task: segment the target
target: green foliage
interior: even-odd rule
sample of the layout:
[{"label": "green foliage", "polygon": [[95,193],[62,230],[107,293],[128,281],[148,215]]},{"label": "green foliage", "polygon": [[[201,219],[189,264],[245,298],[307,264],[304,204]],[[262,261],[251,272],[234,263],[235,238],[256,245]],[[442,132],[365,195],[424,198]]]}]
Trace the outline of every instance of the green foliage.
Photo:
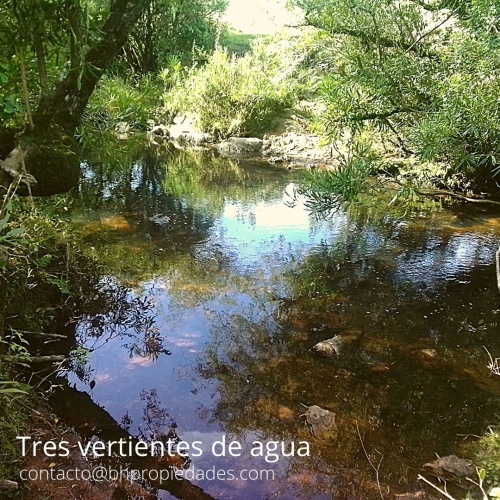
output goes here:
[{"label": "green foliage", "polygon": [[10,228],[9,221],[11,217],[12,207],[12,202],[9,200],[0,212],[3,217],[0,221],[0,271],[6,264],[6,260],[8,257],[10,250],[20,244],[19,236],[25,231],[20,227]]},{"label": "green foliage", "polygon": [[14,79],[15,71],[12,65],[5,62],[0,62],[0,121],[7,124],[11,123],[16,114],[23,112],[23,107],[20,101],[20,97],[17,91]]},{"label": "green foliage", "polygon": [[246,34],[240,33],[226,32],[222,34],[220,42],[222,47],[226,48],[229,54],[235,54],[241,56],[250,51],[252,42],[256,37],[257,35]]},{"label": "green foliage", "polygon": [[424,160],[442,161],[450,165],[454,171],[461,172],[470,177],[498,173],[498,161],[500,153],[500,112],[498,105],[500,98],[500,90],[496,79],[494,66],[498,57],[481,40],[461,40],[457,35],[447,57],[455,70],[436,86],[434,113],[430,113],[420,121],[416,136],[416,142],[419,156]]},{"label": "green foliage", "polygon": [[150,78],[143,78],[137,84],[118,77],[104,77],[93,94],[84,115],[83,124],[83,130],[87,127],[96,128],[103,130],[114,130],[119,123],[124,123],[135,129],[146,129],[148,120],[154,118],[156,104],[160,95],[158,88]]},{"label": "green foliage", "polygon": [[179,84],[183,73],[183,67],[180,58],[174,55],[172,55],[167,58],[165,65],[158,75],[164,86],[164,92],[175,86]]},{"label": "green foliage", "polygon": [[337,141],[347,129],[354,137],[366,130],[378,129],[389,148],[405,156],[415,155],[418,161],[443,163],[449,173],[439,182],[447,184],[449,174],[458,173],[475,182],[470,187],[497,192],[494,176],[498,173],[498,159],[500,154],[499,59],[498,29],[500,25],[500,5],[497,0],[480,0],[473,2],[444,1],[435,3],[364,0],[296,0],[292,2],[304,9],[308,23],[322,30],[329,40],[328,45],[323,41],[318,67],[323,74],[320,96],[326,108],[321,120],[322,129],[331,141]]},{"label": "green foliage", "polygon": [[149,8],[134,28],[124,48],[124,54],[120,61],[122,68],[124,64],[133,74],[142,75],[152,72],[158,72],[167,64],[169,56],[176,56],[186,64],[190,62],[195,49],[203,51],[210,51],[214,49],[217,37],[220,30],[218,18],[228,5],[228,0],[191,0],[187,6],[183,0],[152,0]]},{"label": "green foliage", "polygon": [[217,50],[209,59],[208,63],[200,69],[192,70],[186,82],[166,96],[166,110],[171,111],[175,110],[196,112],[198,123],[202,130],[214,134],[219,137],[228,137],[232,135],[252,135],[263,133],[270,125],[279,113],[290,107],[293,102],[293,95],[285,82],[278,86],[266,71],[265,64],[252,58],[230,58],[225,50]]},{"label": "green foliage", "polygon": [[32,391],[28,386],[15,381],[9,380],[4,373],[0,373],[0,479],[9,478],[15,479],[15,475],[18,464],[18,458],[19,450],[17,445],[16,436],[22,435],[26,431],[29,412],[27,409],[29,408]]},{"label": "green foliage", "polygon": [[97,289],[98,277],[98,269],[96,263],[84,251],[78,241],[61,218],[34,208],[27,210],[17,201],[12,204],[12,216],[4,231],[15,232],[8,244],[1,242],[3,265],[1,271],[3,280],[7,288],[7,305],[5,317],[11,318],[3,325],[6,331],[11,328],[12,345],[19,345],[19,352],[11,354],[21,355],[24,344],[16,331],[52,331],[58,323],[54,320],[66,321],[74,316],[88,302],[91,291]]},{"label": "green foliage", "polygon": [[[4,344],[0,350],[9,356],[9,363],[14,363],[17,365],[29,366],[27,362],[30,355],[29,350],[29,343],[23,334],[15,330],[11,330],[8,334],[5,335],[4,339],[0,339],[0,344]],[[25,391],[21,391],[15,386],[12,391],[21,393],[25,393]]]},{"label": "green foliage", "polygon": [[490,427],[488,431],[480,440],[478,444],[479,449],[476,458],[478,463],[486,472],[485,478],[488,484],[495,486],[500,485],[500,434],[497,428]]},{"label": "green foliage", "polygon": [[272,38],[254,40],[252,50],[243,57],[230,56],[226,49],[218,49],[208,58],[208,62],[200,68],[194,67],[183,80],[165,94],[165,107],[168,113],[190,112],[196,115],[200,129],[222,138],[238,135],[243,136],[258,135],[267,131],[293,106],[297,99],[311,91],[311,82],[305,66],[311,55],[311,47],[303,41],[306,35],[283,35]]},{"label": "green foliage", "polygon": [[80,81],[84,68],[82,63],[85,52],[95,39],[101,35],[100,27],[104,16],[108,13],[109,5],[108,1],[80,0],[69,2],[63,0],[20,0],[13,2],[0,2],[0,37],[3,41],[0,47],[0,121],[21,123],[24,118],[23,114],[36,107],[41,98],[49,93],[53,85],[71,71],[79,75]]},{"label": "green foliage", "polygon": [[307,197],[306,206],[317,215],[326,218],[347,205],[358,203],[363,195],[374,188],[370,182],[370,177],[375,171],[377,167],[377,155],[365,144],[355,142],[350,144],[347,152],[338,151],[338,163],[333,169],[325,171],[321,170],[312,170],[305,177],[302,183],[301,192]]}]

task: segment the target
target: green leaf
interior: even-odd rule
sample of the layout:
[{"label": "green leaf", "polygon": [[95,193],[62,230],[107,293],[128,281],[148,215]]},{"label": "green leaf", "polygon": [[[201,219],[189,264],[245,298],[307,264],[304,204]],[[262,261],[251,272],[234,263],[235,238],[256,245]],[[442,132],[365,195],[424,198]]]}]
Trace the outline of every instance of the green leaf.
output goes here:
[{"label": "green leaf", "polygon": [[15,112],[16,108],[9,102],[8,101],[5,105],[4,110],[6,113],[11,114]]},{"label": "green leaf", "polygon": [[7,394],[14,394],[12,393],[21,394],[27,394],[27,392],[19,389],[11,388],[7,388],[5,389],[0,389],[0,395]]},{"label": "green leaf", "polygon": [[486,470],[482,468],[478,470],[478,476],[481,481],[484,481],[486,476]]},{"label": "green leaf", "polygon": [[0,231],[4,230],[3,229],[7,224],[10,218],[11,209],[12,203],[11,204],[10,200],[5,209],[6,210],[6,214],[4,218],[0,220]]},{"label": "green leaf", "polygon": [[26,231],[22,228],[15,228],[8,232],[3,238],[4,239],[12,238],[24,233]]}]

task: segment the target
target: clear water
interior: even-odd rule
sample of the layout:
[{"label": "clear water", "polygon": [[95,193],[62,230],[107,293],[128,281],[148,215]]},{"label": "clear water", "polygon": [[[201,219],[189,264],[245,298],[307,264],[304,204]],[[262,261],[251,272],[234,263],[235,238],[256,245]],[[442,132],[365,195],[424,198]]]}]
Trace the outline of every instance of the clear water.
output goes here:
[{"label": "clear water", "polygon": [[[144,150],[115,171],[98,161],[85,163],[85,178],[72,216],[73,222],[110,270],[110,281],[128,286],[127,302],[143,300],[142,322],[128,322],[119,314],[84,318],[77,327],[77,338],[92,351],[86,373],[71,374],[69,383],[86,392],[131,434],[145,440],[174,433],[185,442],[202,441],[203,455],[191,458],[190,470],[274,470],[275,480],[241,481],[194,479],[190,481],[215,498],[285,498],[306,499],[379,498],[375,476],[361,445],[379,468],[381,482],[393,492],[410,490],[422,465],[438,455],[465,454],[466,435],[483,433],[499,410],[500,382],[489,376],[485,347],[500,356],[499,301],[493,257],[500,240],[500,227],[494,214],[453,212],[436,209],[405,220],[390,214],[385,205],[338,214],[328,221],[315,221],[294,191],[300,173],[261,163],[238,163],[194,153],[155,155]],[[310,457],[281,457],[273,463],[250,453],[253,441],[310,442]],[[337,432],[313,436],[300,416],[310,404],[336,412]],[[336,358],[324,357],[310,350],[316,343],[339,334],[354,340]],[[210,447],[224,436],[242,444],[242,457],[214,457]],[[159,498],[173,498],[172,494],[155,486]]]}]

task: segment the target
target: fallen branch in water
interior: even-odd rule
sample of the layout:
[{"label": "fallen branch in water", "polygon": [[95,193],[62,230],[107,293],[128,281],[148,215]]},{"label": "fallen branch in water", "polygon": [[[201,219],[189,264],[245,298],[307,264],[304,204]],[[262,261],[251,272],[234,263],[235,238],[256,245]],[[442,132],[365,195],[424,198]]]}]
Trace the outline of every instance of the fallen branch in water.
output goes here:
[{"label": "fallen branch in water", "polygon": [[27,331],[21,330],[17,330],[18,332],[26,335],[30,335],[41,336],[56,339],[66,339],[69,338],[65,335],[57,334],[53,333],[37,332]]},{"label": "fallen branch in water", "polygon": [[[493,200],[481,198],[473,198],[451,190],[447,189],[434,189],[414,188],[415,193],[421,196],[432,197],[448,196],[453,198],[472,203],[478,203],[492,205],[496,206],[500,206],[500,201]],[[387,184],[394,183],[402,187],[406,187],[406,184],[393,176],[388,172],[385,173],[390,177],[384,180]]]},{"label": "fallen branch in water", "polygon": [[381,456],[380,460],[377,466],[374,465],[367,452],[362,439],[357,421],[356,422],[356,428],[360,441],[363,451],[368,462],[375,472],[376,480],[376,481],[381,499],[384,500],[384,498],[381,487],[379,479],[379,471],[383,458],[383,456]]},{"label": "fallen branch in water", "polygon": [[423,189],[425,190],[417,190],[417,194],[420,194],[426,196],[448,196],[465,201],[473,203],[480,203],[493,205],[500,206],[500,201],[492,200],[481,198],[472,198],[450,190],[439,189],[431,190]]}]

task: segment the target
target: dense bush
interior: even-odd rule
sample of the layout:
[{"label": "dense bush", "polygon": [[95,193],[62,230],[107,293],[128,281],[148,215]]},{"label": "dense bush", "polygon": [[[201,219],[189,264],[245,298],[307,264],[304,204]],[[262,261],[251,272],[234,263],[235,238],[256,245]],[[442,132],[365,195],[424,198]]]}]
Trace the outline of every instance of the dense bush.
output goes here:
[{"label": "dense bush", "polygon": [[293,103],[293,96],[286,84],[276,86],[262,64],[252,64],[257,61],[244,58],[231,58],[224,50],[218,50],[210,57],[208,62],[203,68],[192,71],[182,88],[175,90],[174,99],[167,99],[167,108],[176,105],[180,111],[196,112],[198,123],[201,129],[221,137],[227,137],[233,135],[252,135],[264,132],[271,124],[278,114],[290,107]]},{"label": "dense bush", "polygon": [[445,56],[449,65],[448,74],[436,85],[432,105],[432,112],[422,117],[417,126],[415,141],[419,157],[424,160],[443,161],[450,165],[452,169],[478,181],[483,185],[499,172],[497,164],[500,157],[500,90],[496,67],[499,55],[481,38],[463,40],[456,36],[452,45]]},{"label": "dense bush", "polygon": [[252,50],[243,57],[230,56],[226,50],[218,49],[208,58],[208,62],[202,67],[194,67],[180,83],[165,94],[165,108],[171,113],[190,112],[196,115],[200,128],[219,137],[259,135],[269,130],[273,125],[297,100],[311,90],[310,72],[305,69],[306,63],[311,56],[312,47],[304,42],[304,35],[295,35],[256,40],[252,45]]}]

